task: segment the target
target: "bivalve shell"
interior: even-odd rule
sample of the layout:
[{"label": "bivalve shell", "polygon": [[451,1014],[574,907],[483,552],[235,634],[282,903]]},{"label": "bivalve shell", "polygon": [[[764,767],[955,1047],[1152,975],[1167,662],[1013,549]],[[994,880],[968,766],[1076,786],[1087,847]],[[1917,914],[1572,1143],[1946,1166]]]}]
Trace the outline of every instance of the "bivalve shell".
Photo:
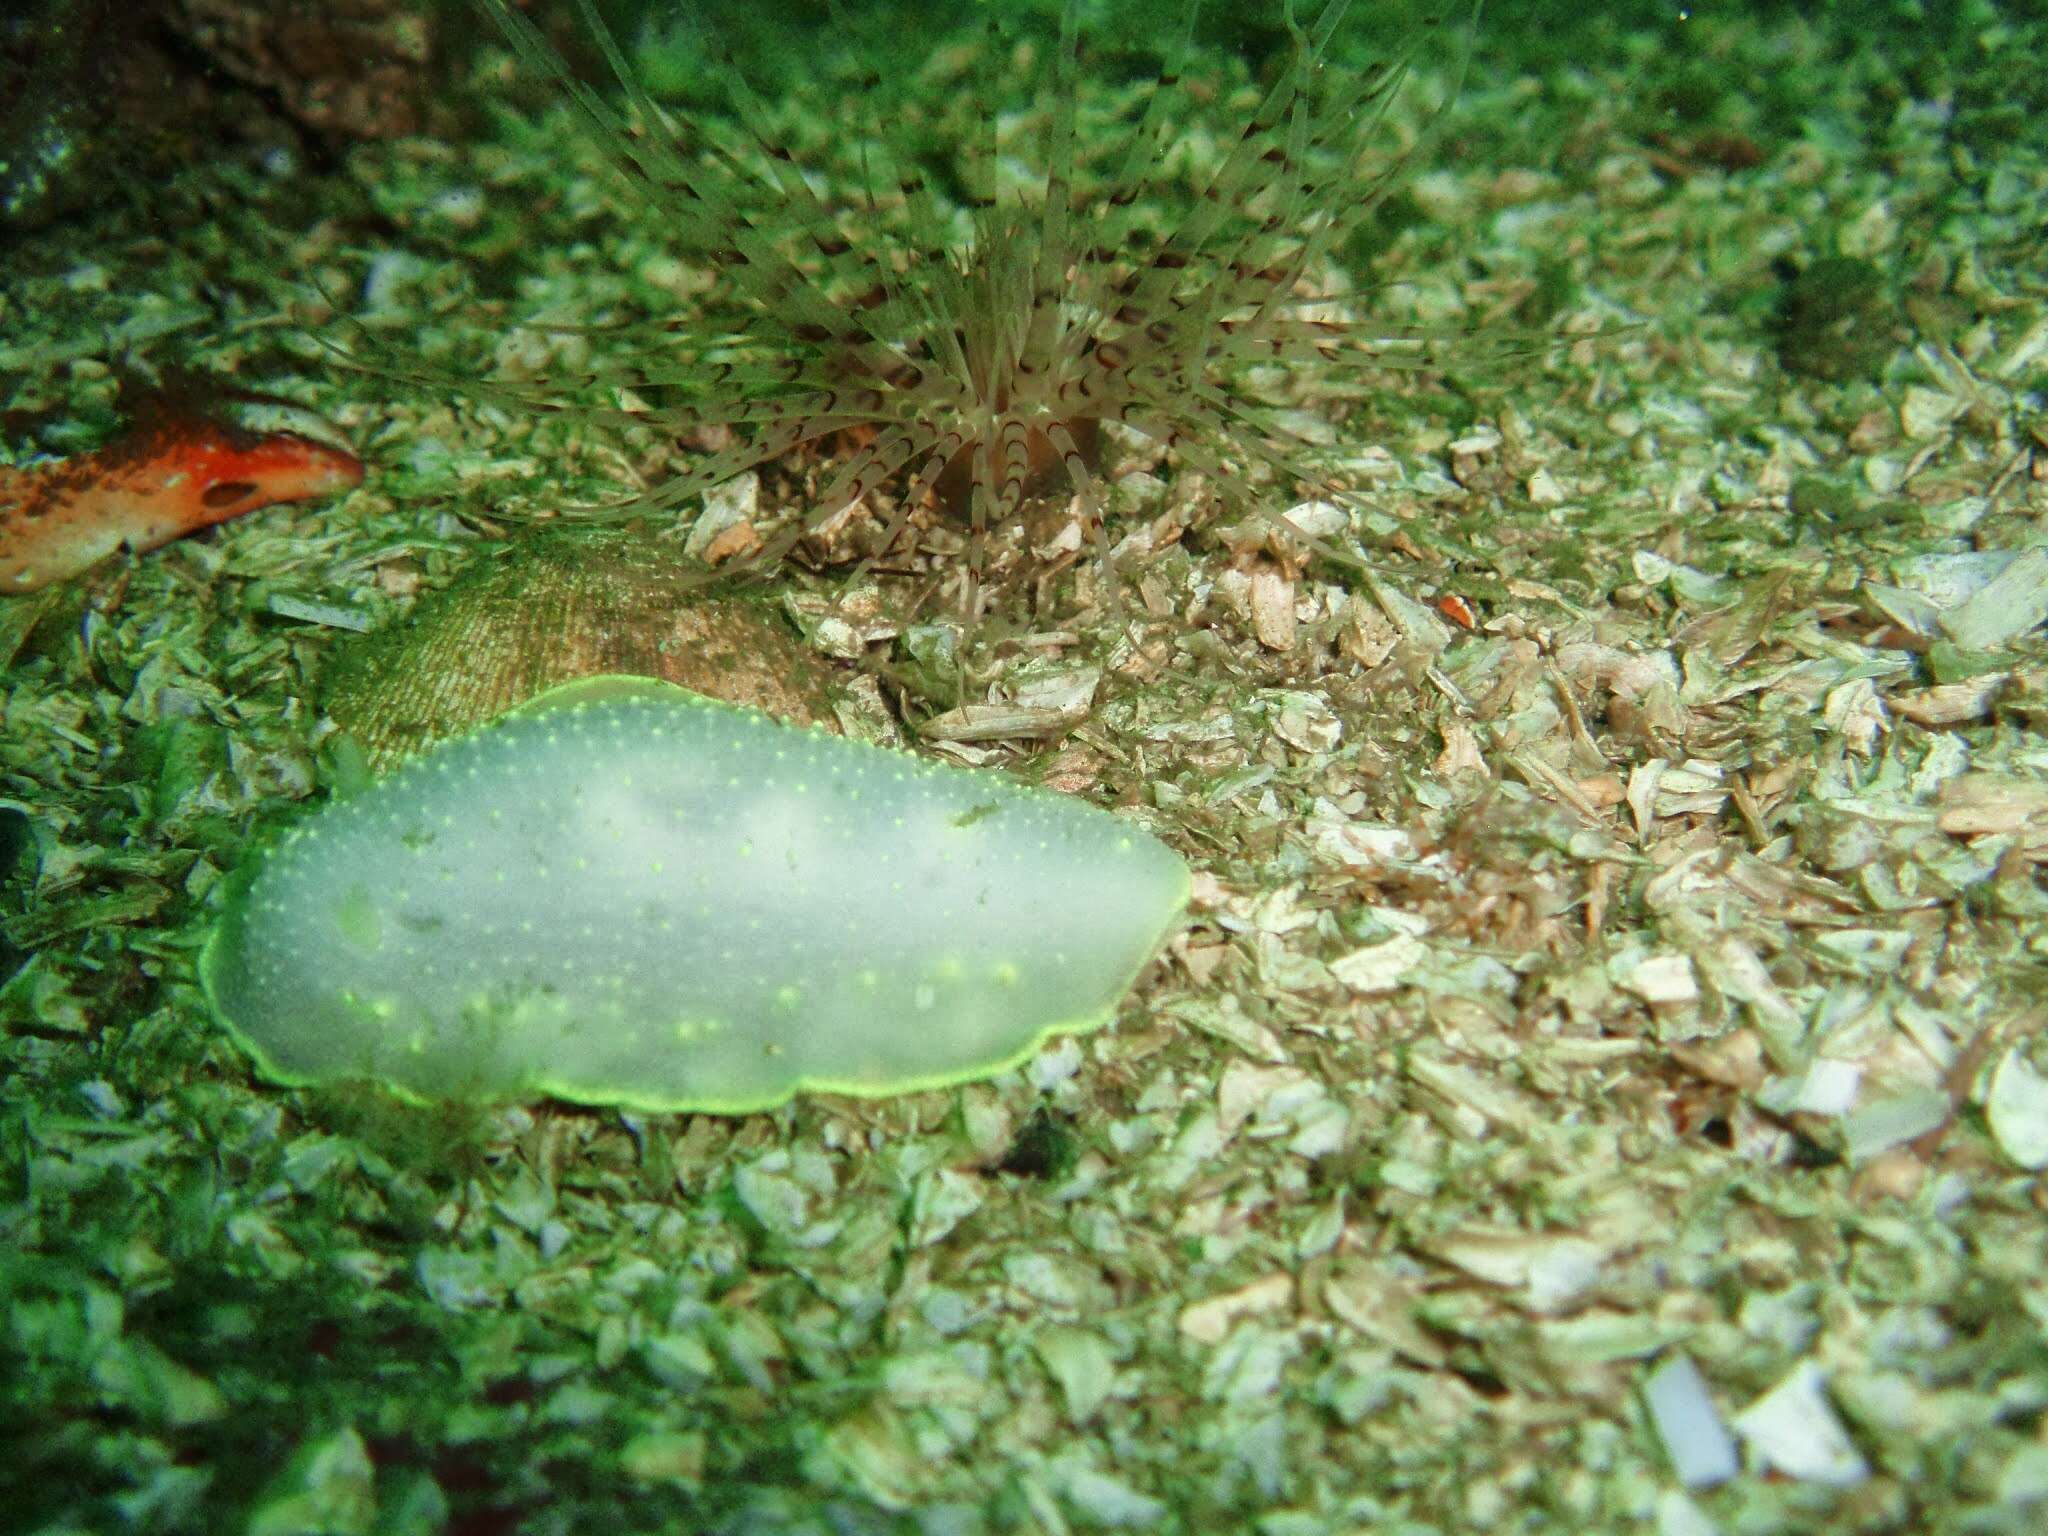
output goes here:
[{"label": "bivalve shell", "polygon": [[580,529],[535,535],[419,603],[407,621],[355,645],[338,663],[324,701],[328,713],[362,746],[372,768],[381,772],[437,741],[460,734],[558,685],[590,675],[624,675],[659,679],[793,723],[833,725],[834,673],[829,662],[807,649],[775,610],[759,601],[706,589],[704,573],[644,534],[618,529]]}]

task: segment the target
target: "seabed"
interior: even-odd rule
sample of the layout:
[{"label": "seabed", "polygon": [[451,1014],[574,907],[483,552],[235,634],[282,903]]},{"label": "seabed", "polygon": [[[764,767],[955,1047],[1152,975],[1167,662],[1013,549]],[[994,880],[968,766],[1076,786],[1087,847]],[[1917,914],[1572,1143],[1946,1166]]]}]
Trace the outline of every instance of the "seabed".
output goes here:
[{"label": "seabed", "polygon": [[[650,429],[596,432],[352,370],[316,343],[351,340],[322,297],[379,284],[377,332],[517,374],[571,341],[509,327],[701,301],[704,284],[625,217],[564,113],[489,118],[477,138],[363,145],[336,174],[233,158],[172,190],[212,212],[189,222],[113,205],[10,240],[0,275],[0,406],[111,430],[116,367],[172,360],[284,389],[349,432],[371,472],[345,499],[261,512],[46,594],[0,602],[0,1298],[0,1506],[21,1532],[1097,1531],[2036,1532],[2048,1524],[2048,531],[2047,26],[2022,5],[1816,7],[1489,7],[1468,65],[1425,48],[1401,132],[1418,148],[1365,253],[1392,313],[1476,341],[1353,399],[1291,402],[1335,429],[1357,502],[1300,516],[1367,555],[1370,578],[1210,503],[1211,488],[1126,444],[1111,537],[1169,524],[1109,604],[1093,556],[1002,586],[964,627],[931,577],[966,541],[940,523],[848,585],[861,539],[774,577],[784,611],[847,685],[846,724],[1123,808],[1197,866],[1192,918],[1106,1027],[990,1081],[877,1102],[814,1096],[752,1117],[650,1116],[555,1104],[441,1110],[265,1084],[207,1011],[193,973],[227,875],[260,839],[346,773],[319,702],[336,657],[555,508],[601,501],[695,453]],[[816,463],[764,467],[755,510],[800,504]],[[767,98],[801,140],[811,97]],[[974,26],[932,40],[935,56],[972,57]],[[960,111],[950,75],[911,81]]]}]

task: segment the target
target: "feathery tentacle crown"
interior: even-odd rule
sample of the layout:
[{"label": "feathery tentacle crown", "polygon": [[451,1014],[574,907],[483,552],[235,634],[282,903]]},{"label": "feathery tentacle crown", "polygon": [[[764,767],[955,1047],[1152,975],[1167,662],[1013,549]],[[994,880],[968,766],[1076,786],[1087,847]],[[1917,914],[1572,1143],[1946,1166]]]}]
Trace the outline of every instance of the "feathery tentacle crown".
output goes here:
[{"label": "feathery tentacle crown", "polygon": [[[1284,0],[1285,58],[1191,189],[1175,145],[1202,111],[1182,72],[1193,55],[1194,11],[1159,75],[1136,93],[1113,134],[1081,123],[1082,0],[1064,0],[1045,60],[1036,175],[999,190],[996,112],[983,111],[985,141],[964,151],[964,179],[986,182],[962,209],[939,192],[884,122],[862,123],[862,204],[832,207],[778,135],[770,108],[729,62],[720,68],[736,131],[693,129],[654,99],[589,3],[577,3],[626,97],[623,108],[571,74],[530,23],[497,0],[484,0],[522,60],[553,78],[608,161],[673,231],[677,255],[715,271],[750,312],[739,334],[688,336],[651,322],[593,364],[582,382],[629,388],[679,433],[723,425],[732,441],[616,511],[667,512],[734,475],[828,436],[856,443],[807,513],[764,551],[770,559],[862,497],[892,483],[903,486],[898,518],[935,496],[983,530],[1059,469],[1093,510],[1102,499],[1091,450],[1101,423],[1124,423],[1223,484],[1248,460],[1300,480],[1316,477],[1283,413],[1246,392],[1241,375],[1256,365],[1354,371],[1386,362],[1413,339],[1378,328],[1329,291],[1338,256],[1387,190],[1404,157],[1388,152],[1385,117],[1427,26],[1410,31],[1380,63],[1356,68],[1332,55],[1352,0],[1325,0],[1306,21]],[[495,397],[546,407],[544,392],[486,388]]]}]

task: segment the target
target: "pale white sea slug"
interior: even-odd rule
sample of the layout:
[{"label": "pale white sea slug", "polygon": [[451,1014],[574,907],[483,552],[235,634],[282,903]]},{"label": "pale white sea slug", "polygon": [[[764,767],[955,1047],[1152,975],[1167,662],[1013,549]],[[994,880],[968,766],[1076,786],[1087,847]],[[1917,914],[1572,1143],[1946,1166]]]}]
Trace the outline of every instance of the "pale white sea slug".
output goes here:
[{"label": "pale white sea slug", "polygon": [[293,1084],[368,1077],[415,1097],[555,1097],[660,1110],[751,1111],[807,1089],[879,1096],[990,1075],[1021,1061],[1049,1036],[1104,1024],[1187,901],[1190,873],[1174,852],[1127,820],[1057,793],[810,731],[647,679],[597,678],[562,686],[317,813],[273,848],[229,904],[200,964],[208,997],[269,1077]]}]

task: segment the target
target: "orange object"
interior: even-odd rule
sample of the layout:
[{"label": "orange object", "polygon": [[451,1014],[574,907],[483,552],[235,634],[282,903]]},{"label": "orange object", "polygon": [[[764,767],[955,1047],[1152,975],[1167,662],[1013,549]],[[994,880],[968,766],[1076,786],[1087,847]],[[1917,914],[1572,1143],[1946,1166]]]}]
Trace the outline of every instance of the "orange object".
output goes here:
[{"label": "orange object", "polygon": [[267,397],[238,392],[226,398],[245,412],[250,405],[289,409],[309,430],[260,431],[231,419],[229,409],[207,413],[165,395],[152,396],[123,435],[96,452],[23,468],[0,468],[0,594],[27,593],[77,574],[116,552],[152,550],[187,533],[272,504],[316,499],[353,487],[363,480],[363,465],[351,452],[316,435],[305,414]]},{"label": "orange object", "polygon": [[1476,617],[1470,605],[1461,597],[1455,594],[1444,594],[1438,598],[1436,606],[1443,615],[1462,628],[1469,631],[1476,628]]}]

